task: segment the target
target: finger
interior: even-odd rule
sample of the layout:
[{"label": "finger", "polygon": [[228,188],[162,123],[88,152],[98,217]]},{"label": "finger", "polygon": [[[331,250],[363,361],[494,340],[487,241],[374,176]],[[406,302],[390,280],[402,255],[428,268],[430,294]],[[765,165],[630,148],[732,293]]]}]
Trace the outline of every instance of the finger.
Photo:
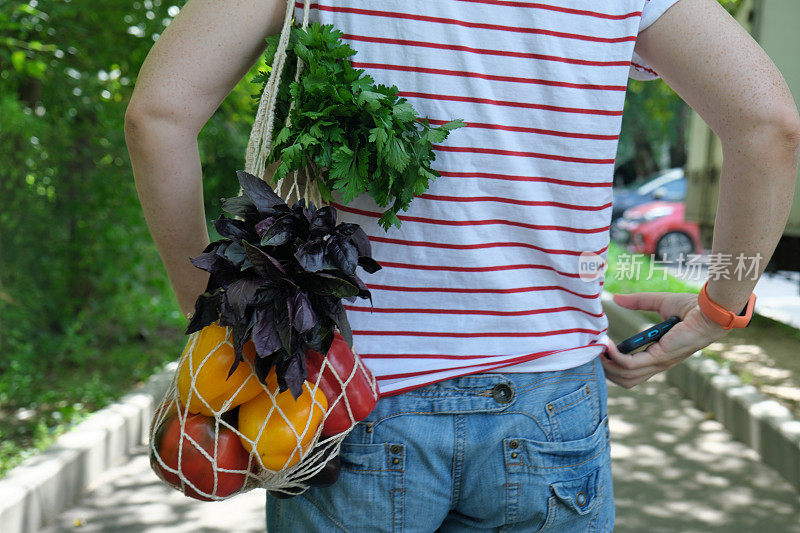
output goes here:
[{"label": "finger", "polygon": [[663,318],[674,316],[684,317],[688,312],[696,303],[696,295],[689,293],[647,292],[642,293],[622,294],[614,295],[614,301],[621,306],[631,309],[655,311]]},{"label": "finger", "polygon": [[649,379],[658,372],[652,369],[639,375],[631,376],[627,370],[622,369],[613,362],[612,361],[604,360],[602,362],[606,378],[618,385],[624,388],[629,389]]},{"label": "finger", "polygon": [[606,354],[610,360],[622,368],[630,371],[654,365],[655,361],[653,354],[645,351],[634,354],[625,354],[621,352],[612,341],[603,339],[606,346]]}]

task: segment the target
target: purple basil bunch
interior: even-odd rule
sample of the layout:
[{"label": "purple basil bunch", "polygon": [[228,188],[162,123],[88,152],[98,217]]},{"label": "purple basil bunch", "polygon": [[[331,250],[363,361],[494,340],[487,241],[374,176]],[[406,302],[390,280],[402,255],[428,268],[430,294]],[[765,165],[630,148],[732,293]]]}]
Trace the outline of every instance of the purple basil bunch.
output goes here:
[{"label": "purple basil bunch", "polygon": [[236,218],[222,216],[214,222],[216,229],[223,238],[212,243],[199,255],[191,259],[193,265],[211,273],[205,292],[196,300],[194,315],[187,329],[187,334],[193,333],[218,320],[220,325],[232,328],[236,360],[229,373],[243,360],[242,347],[252,337],[258,356],[254,363],[259,380],[264,382],[271,367],[275,365],[280,391],[290,390],[295,398],[299,397],[306,376],[305,353],[308,348],[324,354],[331,347],[335,327],[352,346],[352,335],[342,299],[352,302],[358,297],[372,299],[369,290],[355,272],[358,265],[371,274],[382,268],[372,259],[369,239],[360,226],[348,223],[336,223],[336,210],[330,206],[316,207],[301,199],[290,208],[266,182],[244,171],[237,171],[244,195],[222,200],[223,210]]}]

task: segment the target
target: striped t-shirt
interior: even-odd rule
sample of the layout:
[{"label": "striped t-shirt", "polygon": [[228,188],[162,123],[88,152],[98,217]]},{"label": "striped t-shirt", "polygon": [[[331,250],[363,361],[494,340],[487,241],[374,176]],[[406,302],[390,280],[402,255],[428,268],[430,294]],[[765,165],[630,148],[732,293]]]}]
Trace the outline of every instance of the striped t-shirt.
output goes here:
[{"label": "striped t-shirt", "polygon": [[601,354],[608,324],[600,300],[604,269],[593,277],[591,266],[604,263],[608,248],[614,163],[628,76],[649,79],[656,74],[632,54],[637,35],[678,0],[543,0],[539,2],[496,0],[319,0],[311,5],[310,21],[334,25],[357,52],[353,66],[364,69],[380,84],[396,85],[418,112],[436,125],[459,117],[467,123],[436,148],[434,166],[441,174],[401,217],[402,227],[385,231],[376,223],[382,210],[365,194],[345,206],[338,202],[339,221],[358,222],[370,237],[374,257],[384,269],[363,277],[372,293],[374,307],[361,301],[345,306],[354,335],[354,348],[377,378],[382,398],[446,379],[479,372],[538,372],[573,368]]}]

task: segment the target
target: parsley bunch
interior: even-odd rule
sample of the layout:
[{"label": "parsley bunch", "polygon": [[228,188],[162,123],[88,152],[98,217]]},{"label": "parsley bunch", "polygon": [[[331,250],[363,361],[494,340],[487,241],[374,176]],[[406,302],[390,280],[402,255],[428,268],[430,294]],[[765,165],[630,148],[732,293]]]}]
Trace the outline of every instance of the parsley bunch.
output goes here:
[{"label": "parsley bunch", "polygon": [[[267,163],[281,161],[273,178],[275,182],[304,166],[326,201],[332,201],[331,190],[338,190],[346,204],[367,191],[381,208],[390,205],[378,222],[385,229],[402,224],[396,214],[407,209],[414,196],[424,193],[439,174],[430,167],[434,157],[432,144],[444,141],[452,130],[465,125],[458,119],[433,128],[426,119],[420,119],[412,105],[398,95],[398,87],[379,85],[361,69],[354,69],[348,59],[357,53],[341,40],[342,33],[331,26],[314,23],[305,30],[295,27],[291,31],[286,64],[278,93],[273,142]],[[278,36],[268,37],[267,62],[271,65],[277,48]],[[262,70],[254,81],[264,85],[255,99],[259,98],[269,75]],[[294,81],[298,56],[305,64],[298,83]],[[288,114],[291,125],[284,126]]]}]

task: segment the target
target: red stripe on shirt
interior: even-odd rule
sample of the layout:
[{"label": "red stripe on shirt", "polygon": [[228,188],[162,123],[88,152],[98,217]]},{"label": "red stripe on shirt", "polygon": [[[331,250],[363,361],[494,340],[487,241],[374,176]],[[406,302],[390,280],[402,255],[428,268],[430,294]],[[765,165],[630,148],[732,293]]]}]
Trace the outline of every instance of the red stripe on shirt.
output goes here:
[{"label": "red stripe on shirt", "polygon": [[537,182],[553,183],[559,185],[579,187],[611,187],[614,182],[596,182],[596,183],[562,179],[539,176],[522,176],[501,174],[480,172],[466,172],[444,171],[439,171],[440,175],[444,177],[465,178],[481,178],[514,181]]},{"label": "red stripe on shirt", "polygon": [[[606,43],[615,43],[636,42],[637,36],[633,35],[618,37],[602,37],[554,31],[536,28],[529,28],[470,22],[455,19],[389,11],[372,10],[340,6],[329,6],[316,3],[312,3],[309,8],[323,11],[356,14],[360,15],[419,21],[453,25],[470,28],[503,31],[516,33],[535,34],[545,35],[560,38]],[[304,3],[296,2],[296,8],[302,8]]]},{"label": "red stripe on shirt", "polygon": [[599,297],[601,293],[588,294],[584,294],[573,291],[561,286],[535,286],[504,289],[496,288],[489,288],[485,289],[477,288],[449,287],[412,287],[371,284],[367,283],[367,287],[372,290],[380,290],[404,292],[434,292],[468,294],[510,294],[528,292],[556,290],[566,292],[585,299],[594,299]]},{"label": "red stripe on shirt", "polygon": [[436,201],[463,202],[491,202],[506,203],[515,205],[532,206],[540,206],[555,207],[573,210],[594,211],[600,211],[608,208],[612,206],[612,202],[597,206],[588,206],[549,201],[542,201],[520,200],[512,198],[485,196],[487,197],[463,197],[436,195],[426,193],[416,196],[419,198]]},{"label": "red stripe on shirt", "polygon": [[[549,249],[527,243],[509,242],[496,242],[472,244],[462,244],[436,243],[424,241],[412,241],[376,236],[368,236],[370,241],[391,244],[449,249],[466,250],[502,247],[520,247],[532,249],[546,253],[578,256],[586,252],[570,250]],[[605,251],[609,247],[607,246],[598,251],[593,251],[589,253],[599,254]]]},{"label": "red stripe on shirt", "polygon": [[572,306],[565,306],[554,308],[535,309],[531,310],[515,311],[476,310],[468,309],[443,309],[421,308],[383,308],[363,306],[344,305],[345,309],[349,311],[374,313],[402,313],[425,314],[466,315],[493,316],[506,316],[510,317],[519,316],[528,316],[540,314],[551,314],[575,311],[598,318],[603,316],[603,313],[593,313],[584,309]]},{"label": "red stripe on shirt", "polygon": [[[403,221],[450,226],[460,226],[505,225],[527,229],[542,230],[563,231],[572,233],[585,234],[600,233],[609,230],[610,226],[605,226],[597,228],[577,228],[565,226],[551,225],[540,225],[500,219],[474,220],[459,220],[437,219],[404,215],[397,215],[399,219]],[[349,213],[376,218],[380,218],[381,214],[335,203],[331,203],[338,210]]]},{"label": "red stripe on shirt", "polygon": [[496,5],[512,7],[519,7],[546,10],[578,15],[613,20],[623,20],[628,18],[637,17],[642,15],[641,11],[632,12],[618,15],[601,13],[592,11],[582,10],[537,3],[532,3],[503,0],[458,0],[458,1],[492,5]]},{"label": "red stripe on shirt", "polygon": [[484,267],[466,267],[443,265],[425,265],[402,263],[396,262],[380,261],[381,266],[385,268],[397,268],[414,270],[435,271],[464,272],[483,272],[502,271],[527,269],[542,270],[548,270],[563,276],[573,278],[580,278],[580,274],[560,271],[548,265],[529,264],[504,265]]},{"label": "red stripe on shirt", "polygon": [[491,55],[567,63],[588,66],[613,67],[617,66],[630,67],[630,60],[610,61],[596,61],[570,58],[558,56],[501,50],[476,48],[460,45],[413,40],[385,38],[352,34],[343,34],[344,39],[354,41],[417,47],[466,52],[484,55]]},{"label": "red stripe on shirt", "polygon": [[615,160],[613,157],[606,159],[582,158],[540,153],[532,152],[504,150],[489,148],[432,145],[434,150],[449,152],[486,154],[519,157],[526,157],[559,161],[588,164],[614,164]]},{"label": "red stripe on shirt", "polygon": [[541,85],[570,88],[585,90],[614,91],[626,92],[626,86],[611,85],[582,84],[563,81],[497,75],[466,71],[432,68],[408,65],[396,65],[384,63],[367,63],[352,61],[351,63],[354,68],[367,69],[388,70],[452,76],[468,78],[476,78],[486,80]]},{"label": "red stripe on shirt", "polygon": [[611,116],[622,116],[622,110],[605,110],[563,107],[532,103],[507,101],[451,95],[445,95],[428,93],[404,91],[399,91],[399,96],[410,98],[414,97],[435,100],[445,100],[485,104],[520,108],[537,109],[552,111],[557,112]]},{"label": "red stripe on shirt", "polygon": [[569,328],[571,329],[555,330],[540,332],[478,332],[470,333],[448,332],[403,331],[369,330],[354,330],[352,334],[357,335],[371,336],[373,335],[390,336],[408,336],[431,337],[462,338],[517,338],[538,337],[567,334],[572,333],[586,333],[598,335],[602,332],[584,328]]},{"label": "red stripe on shirt", "polygon": [[[608,135],[584,133],[577,133],[526,127],[493,124],[472,122],[465,122],[466,127],[519,132],[570,138],[576,138],[596,140],[606,140],[613,141],[619,139],[619,135]],[[433,125],[441,125],[450,122],[445,120],[431,119],[427,118],[428,122]]]}]

